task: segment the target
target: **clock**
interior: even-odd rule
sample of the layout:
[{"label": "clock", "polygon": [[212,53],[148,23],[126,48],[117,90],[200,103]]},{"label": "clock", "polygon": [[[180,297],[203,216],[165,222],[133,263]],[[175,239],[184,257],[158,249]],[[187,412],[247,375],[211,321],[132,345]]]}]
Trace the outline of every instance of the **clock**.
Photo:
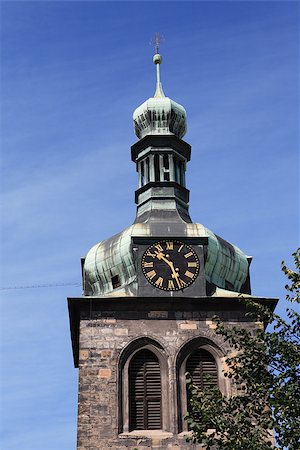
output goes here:
[{"label": "clock", "polygon": [[147,281],[157,288],[166,291],[177,291],[182,290],[192,284],[198,276],[200,264],[198,256],[192,247],[180,241],[173,240],[162,240],[148,247],[143,254],[141,262],[142,271]]}]

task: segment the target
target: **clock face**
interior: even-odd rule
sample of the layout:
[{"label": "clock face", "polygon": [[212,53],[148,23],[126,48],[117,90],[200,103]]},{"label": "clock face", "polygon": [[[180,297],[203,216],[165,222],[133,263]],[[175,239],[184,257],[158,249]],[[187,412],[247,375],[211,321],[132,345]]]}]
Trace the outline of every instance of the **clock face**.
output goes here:
[{"label": "clock face", "polygon": [[179,291],[191,285],[197,277],[199,272],[199,259],[192,247],[179,241],[173,240],[164,240],[153,244],[147,248],[143,255],[141,264],[143,273],[149,283],[162,290],[169,291]]}]

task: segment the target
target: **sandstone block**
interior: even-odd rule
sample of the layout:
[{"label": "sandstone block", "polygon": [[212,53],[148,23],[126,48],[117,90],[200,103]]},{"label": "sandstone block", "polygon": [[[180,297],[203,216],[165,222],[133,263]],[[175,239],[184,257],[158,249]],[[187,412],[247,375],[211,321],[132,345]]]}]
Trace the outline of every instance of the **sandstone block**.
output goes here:
[{"label": "sandstone block", "polygon": [[113,334],[113,329],[108,327],[103,327],[101,330],[102,333],[105,334]]},{"label": "sandstone block", "polygon": [[110,358],[112,354],[112,351],[110,350],[104,350],[100,351],[100,353],[101,357],[106,358]]},{"label": "sandstone block", "polygon": [[179,323],[179,328],[183,330],[196,330],[197,328],[197,323],[181,323],[180,325]]},{"label": "sandstone block", "polygon": [[216,322],[215,324],[212,320],[208,320],[207,318],[206,322],[206,325],[211,329],[216,329],[216,325],[217,327]]},{"label": "sandstone block", "polygon": [[114,333],[117,336],[121,336],[128,335],[128,329],[126,328],[115,328]]},{"label": "sandstone block", "polygon": [[108,324],[116,324],[117,320],[113,318],[105,318],[107,319],[103,319],[103,323]]},{"label": "sandstone block", "polygon": [[101,378],[107,379],[111,378],[111,369],[100,369],[99,372],[100,379]]},{"label": "sandstone block", "polygon": [[82,360],[86,360],[88,358],[89,354],[89,350],[80,350],[79,355],[79,359]]}]

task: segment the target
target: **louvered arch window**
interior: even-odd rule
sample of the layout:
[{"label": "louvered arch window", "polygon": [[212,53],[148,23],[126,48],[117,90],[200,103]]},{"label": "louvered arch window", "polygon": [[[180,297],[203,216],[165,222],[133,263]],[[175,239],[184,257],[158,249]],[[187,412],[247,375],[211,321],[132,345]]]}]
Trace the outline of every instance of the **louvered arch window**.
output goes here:
[{"label": "louvered arch window", "polygon": [[129,364],[129,425],[130,431],[135,430],[147,430],[162,429],[161,395],[161,374],[159,361],[156,355],[147,349],[142,349],[133,356]]},{"label": "louvered arch window", "polygon": [[186,371],[190,373],[192,377],[194,384],[201,389],[204,389],[212,385],[218,385],[218,378],[217,365],[215,360],[212,354],[207,351],[203,349],[197,349],[191,353],[186,362]]}]

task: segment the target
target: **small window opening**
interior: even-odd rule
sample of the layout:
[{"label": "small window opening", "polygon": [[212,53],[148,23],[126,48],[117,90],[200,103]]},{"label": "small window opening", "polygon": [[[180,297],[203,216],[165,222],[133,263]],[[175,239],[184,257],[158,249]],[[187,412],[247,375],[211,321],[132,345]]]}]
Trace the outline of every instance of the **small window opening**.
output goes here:
[{"label": "small window opening", "polygon": [[184,165],[183,161],[180,161],[180,183],[183,187],[184,185]]},{"label": "small window opening", "polygon": [[176,157],[174,162],[175,164],[175,180],[179,185],[180,183],[180,162]]},{"label": "small window opening", "polygon": [[185,185],[184,178],[184,163],[180,160],[176,159],[175,162],[175,181],[183,186]]},{"label": "small window opening", "polygon": [[111,280],[113,288],[114,289],[115,289],[121,286],[121,284],[120,280],[119,275],[116,275],[112,277]]},{"label": "small window opening", "polygon": [[168,154],[164,154],[163,157],[163,161],[164,167],[167,171],[169,168],[169,159]]},{"label": "small window opening", "polygon": [[159,157],[156,153],[154,156],[154,165],[155,177],[155,181],[158,182],[160,181],[160,177],[159,162]]},{"label": "small window opening", "polygon": [[164,181],[170,181],[169,166],[169,155],[167,154],[163,154],[163,159],[164,175]]},{"label": "small window opening", "polygon": [[144,161],[141,161],[141,186],[144,186]]},{"label": "small window opening", "polygon": [[225,289],[230,291],[234,291],[234,287],[232,283],[227,280],[225,280]]},{"label": "small window opening", "polygon": [[146,161],[146,182],[149,182],[150,180],[150,169],[149,158],[147,158]]}]

